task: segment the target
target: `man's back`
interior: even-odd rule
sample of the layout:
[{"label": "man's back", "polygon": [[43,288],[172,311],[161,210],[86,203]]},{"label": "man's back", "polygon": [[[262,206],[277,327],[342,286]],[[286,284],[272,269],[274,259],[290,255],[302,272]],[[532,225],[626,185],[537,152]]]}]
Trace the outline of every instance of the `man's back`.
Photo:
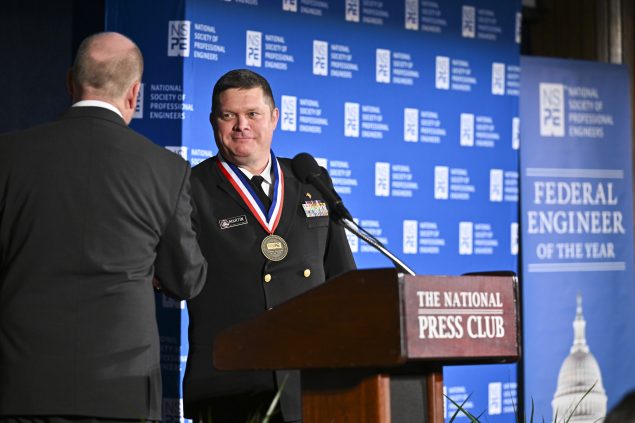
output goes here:
[{"label": "man's back", "polygon": [[[194,236],[181,230],[189,226],[189,168],[186,162],[127,128],[123,120],[110,110],[96,107],[72,107],[59,121],[26,131],[0,137],[0,376],[0,414],[84,415],[117,418],[160,419],[161,390],[158,337],[154,314],[153,275],[156,271],[169,293],[180,298],[189,298],[200,291],[204,273],[204,264],[193,248]],[[167,243],[183,243],[175,249],[168,248]]]}]

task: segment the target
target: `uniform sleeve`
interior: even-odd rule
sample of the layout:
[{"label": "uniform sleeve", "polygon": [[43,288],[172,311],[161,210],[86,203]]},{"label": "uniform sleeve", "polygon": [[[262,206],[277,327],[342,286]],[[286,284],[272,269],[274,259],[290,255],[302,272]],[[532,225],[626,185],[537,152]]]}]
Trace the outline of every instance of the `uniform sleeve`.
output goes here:
[{"label": "uniform sleeve", "polygon": [[161,284],[161,288],[167,295],[179,299],[190,299],[197,295],[203,288],[205,281],[207,269],[207,263],[201,252],[193,225],[193,218],[194,210],[191,197],[190,167],[187,165],[180,193],[175,210],[162,236],[157,249],[157,254],[155,262],[155,275]]}]

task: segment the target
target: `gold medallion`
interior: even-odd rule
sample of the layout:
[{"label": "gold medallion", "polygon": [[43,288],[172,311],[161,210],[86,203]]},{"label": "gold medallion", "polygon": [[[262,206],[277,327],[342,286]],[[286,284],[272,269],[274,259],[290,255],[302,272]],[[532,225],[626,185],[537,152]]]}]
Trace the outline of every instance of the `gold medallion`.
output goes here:
[{"label": "gold medallion", "polygon": [[271,234],[264,238],[261,244],[261,250],[264,256],[268,259],[272,261],[279,261],[283,260],[286,256],[288,252],[288,246],[285,240],[281,236]]}]

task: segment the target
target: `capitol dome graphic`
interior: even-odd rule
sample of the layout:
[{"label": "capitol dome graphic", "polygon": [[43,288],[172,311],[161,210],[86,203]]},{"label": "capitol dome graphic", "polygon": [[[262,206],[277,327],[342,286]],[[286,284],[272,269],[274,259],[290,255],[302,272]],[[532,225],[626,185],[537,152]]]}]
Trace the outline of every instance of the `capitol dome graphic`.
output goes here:
[{"label": "capitol dome graphic", "polygon": [[[607,408],[607,397],[603,386],[600,368],[597,361],[587,345],[585,331],[586,322],[583,317],[582,298],[578,293],[577,300],[576,316],[573,322],[574,337],[573,344],[559,371],[557,388],[552,401],[553,422],[558,423],[567,421],[571,423],[591,423],[602,422],[606,414]],[[595,383],[593,390],[585,395]]]}]

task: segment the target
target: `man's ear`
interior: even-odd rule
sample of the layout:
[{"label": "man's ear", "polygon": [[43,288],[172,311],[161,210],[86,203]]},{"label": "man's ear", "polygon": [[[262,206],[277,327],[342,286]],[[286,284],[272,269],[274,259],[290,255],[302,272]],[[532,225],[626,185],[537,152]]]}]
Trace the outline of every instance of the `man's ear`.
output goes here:
[{"label": "man's ear", "polygon": [[277,125],[279,119],[280,113],[278,108],[276,106],[272,112],[272,118],[274,129],[278,126]]},{"label": "man's ear", "polygon": [[133,83],[129,89],[125,99],[126,103],[126,107],[133,110],[136,108],[137,98],[139,94],[141,85],[141,81],[137,81]]}]

